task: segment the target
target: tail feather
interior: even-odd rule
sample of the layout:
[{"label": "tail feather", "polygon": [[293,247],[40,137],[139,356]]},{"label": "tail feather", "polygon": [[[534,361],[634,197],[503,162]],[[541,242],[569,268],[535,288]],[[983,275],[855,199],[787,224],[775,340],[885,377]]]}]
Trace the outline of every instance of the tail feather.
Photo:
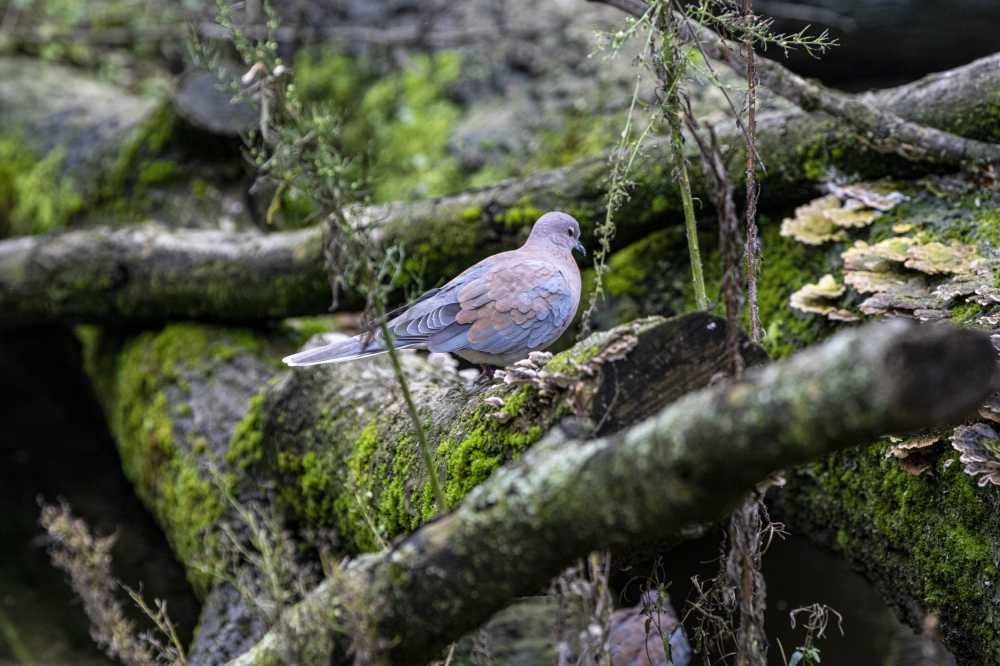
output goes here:
[{"label": "tail feather", "polygon": [[330,363],[339,363],[377,355],[386,352],[386,350],[379,339],[364,341],[356,336],[350,339],[303,351],[283,358],[285,364],[291,366],[309,366]]}]

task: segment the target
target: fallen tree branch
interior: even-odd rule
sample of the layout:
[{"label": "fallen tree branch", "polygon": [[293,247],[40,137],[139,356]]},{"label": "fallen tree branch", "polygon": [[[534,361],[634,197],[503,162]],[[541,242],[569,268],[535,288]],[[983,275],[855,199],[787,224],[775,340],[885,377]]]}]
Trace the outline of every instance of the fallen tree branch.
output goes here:
[{"label": "fallen tree branch", "polygon": [[[281,327],[251,331],[175,323],[134,337],[110,329],[85,338],[85,363],[112,430],[124,468],[137,493],[155,517],[200,594],[208,594],[191,654],[216,656],[196,663],[215,664],[234,654],[225,636],[248,635],[239,596],[205,575],[205,565],[221,566],[215,547],[221,509],[229,503],[213,482],[212,468],[234,480],[233,495],[263,504],[264,514],[274,512],[303,534],[336,530],[336,553],[342,557],[380,548],[380,543],[411,531],[434,516],[426,468],[419,463],[412,423],[387,357],[365,361],[278,372],[272,362],[295,349]],[[728,370],[726,321],[701,312],[670,319],[651,317],[593,334],[535,371],[519,366],[516,381],[478,389],[467,385],[455,372],[418,353],[400,356],[451,507],[457,506],[469,490],[534,443],[568,412],[594,427],[590,436],[602,436],[635,424],[687,393],[701,388]],[[764,352],[739,334],[739,352],[752,364],[766,359]],[[197,488],[187,502],[178,503],[177,486]]]},{"label": "fallen tree branch", "polygon": [[[329,297],[326,281],[316,279],[323,266],[320,229],[263,235],[152,228],[141,231],[86,229],[59,236],[0,241],[0,326],[43,321],[141,323],[181,318],[228,322],[243,319],[267,319],[323,312]],[[348,214],[353,224],[378,230],[375,235],[386,244],[401,243],[413,265],[420,266],[425,287],[451,277],[479,258],[520,243],[536,214],[549,209],[571,210],[586,226],[604,218],[607,164],[602,156],[485,188],[437,199],[356,209]],[[853,131],[825,115],[794,111],[761,115],[758,119],[758,153],[768,166],[768,186],[762,194],[761,207],[780,206],[810,196],[827,166],[864,177],[903,176],[917,168],[910,162],[887,163],[887,157],[860,144]],[[852,98],[920,122],[972,137],[991,137],[1000,132],[1000,118],[983,90],[1000,89],[1000,58],[1000,54],[897,88]],[[635,187],[621,212],[616,241],[621,247],[672,220],[679,220],[679,201],[665,165],[670,148],[664,139],[652,139],[635,161]],[[720,146],[738,162],[746,159],[742,132],[732,122],[717,125]],[[706,181],[692,147],[691,178],[694,197],[708,202]],[[286,248],[268,255],[267,271],[259,279],[252,275],[262,246]],[[359,304],[358,295],[345,294],[345,305]],[[193,251],[207,245],[214,251]]]},{"label": "fallen tree branch", "polygon": [[234,322],[281,317],[293,313],[322,312],[330,299],[322,261],[322,235],[317,228],[278,234],[236,233],[202,230],[175,231],[153,225],[73,231],[50,237],[26,237],[0,242],[0,320],[8,323],[52,320],[71,321],[98,321],[128,323],[163,320],[166,316]]},{"label": "fallen tree branch", "polygon": [[[821,111],[842,120],[856,130],[860,139],[877,151],[894,154],[910,161],[932,163],[956,168],[969,164],[1000,164],[1000,144],[969,139],[950,132],[907,120],[863,97],[841,93],[799,76],[774,60],[757,55],[754,61],[760,84],[808,112]],[[676,12],[676,23],[682,35],[699,46],[706,55],[723,62],[740,74],[747,71],[747,57],[739,46],[682,13]],[[597,3],[611,5],[638,19],[645,15],[650,5],[642,0],[589,0]]]},{"label": "fallen tree branch", "polygon": [[954,423],[969,414],[990,392],[995,354],[986,335],[944,327],[919,327],[896,321],[855,329],[781,363],[747,373],[742,381],[690,394],[640,424],[609,437],[585,441],[553,435],[474,490],[456,511],[428,524],[385,552],[355,560],[287,613],[283,632],[271,631],[251,650],[231,663],[238,666],[276,663],[286,653],[304,655],[303,663],[328,663],[330,656],[355,648],[392,663],[421,663],[433,658],[448,644],[521,595],[533,593],[577,557],[593,550],[624,544],[653,533],[669,534],[692,522],[720,517],[755,483],[775,469],[799,464],[889,432],[902,432]]}]

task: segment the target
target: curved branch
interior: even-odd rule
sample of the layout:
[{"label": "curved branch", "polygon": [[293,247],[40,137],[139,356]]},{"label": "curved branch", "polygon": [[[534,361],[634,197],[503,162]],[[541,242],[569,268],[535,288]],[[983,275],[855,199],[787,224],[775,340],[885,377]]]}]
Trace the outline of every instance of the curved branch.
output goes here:
[{"label": "curved branch", "polygon": [[[894,154],[910,161],[922,161],[959,168],[969,163],[1000,165],[1000,144],[979,141],[907,120],[867,99],[834,91],[798,75],[773,60],[758,55],[755,61],[760,84],[808,112],[821,111],[844,121],[856,130],[862,140],[877,151]],[[694,42],[709,56],[725,63],[740,74],[746,71],[746,59],[740,47],[685,15],[678,13],[676,24],[688,40]],[[642,0],[589,0],[610,5],[636,18],[644,16],[649,6]]]},{"label": "curved branch", "polygon": [[[321,230],[317,229],[264,235],[195,231],[167,231],[156,227],[139,230],[88,229],[57,236],[0,241],[0,326],[43,321],[106,321],[138,324],[180,318],[210,321],[259,320],[323,312],[328,302],[328,286],[322,276]],[[604,217],[607,161],[599,157],[485,188],[437,199],[356,209],[348,214],[353,224],[374,229],[385,244],[401,243],[411,264],[421,268],[423,284],[429,286],[456,274],[481,257],[519,244],[538,212],[558,208],[574,213],[585,226]],[[825,115],[794,111],[761,115],[758,119],[758,152],[768,167],[768,186],[762,194],[761,207],[780,206],[809,196],[826,165],[864,177],[902,176],[918,167],[908,162],[887,163],[887,157],[863,146],[851,131]],[[971,136],[991,137],[1000,132],[1000,116],[982,91],[1000,89],[1000,58],[1000,54],[894,89],[851,98],[870,105]],[[635,186],[621,213],[616,242],[622,246],[679,217],[679,199],[668,172],[669,146],[661,139],[650,140],[634,166]],[[716,127],[721,147],[739,162],[746,158],[742,134],[736,125],[721,123]],[[690,177],[695,198],[710,201],[700,163],[692,153]],[[346,293],[346,301],[357,305],[359,296]]]},{"label": "curved branch", "polygon": [[[642,423],[609,437],[586,441],[556,434],[532,448],[520,462],[503,469],[472,492],[457,510],[423,527],[384,553],[357,559],[315,590],[286,614],[283,631],[272,630],[250,651],[232,662],[236,666],[272,664],[289,648],[309,656],[308,663],[326,663],[330,653],[362,648],[393,663],[422,663],[520,595],[533,593],[576,558],[593,550],[624,544],[652,533],[669,534],[694,521],[716,519],[757,482],[775,469],[799,464],[888,432],[900,432],[953,423],[968,415],[990,390],[995,354],[986,335],[947,327],[917,327],[898,321],[854,329],[782,363],[749,372],[742,381],[689,394]],[[345,623],[353,628],[353,638],[345,633]]]}]

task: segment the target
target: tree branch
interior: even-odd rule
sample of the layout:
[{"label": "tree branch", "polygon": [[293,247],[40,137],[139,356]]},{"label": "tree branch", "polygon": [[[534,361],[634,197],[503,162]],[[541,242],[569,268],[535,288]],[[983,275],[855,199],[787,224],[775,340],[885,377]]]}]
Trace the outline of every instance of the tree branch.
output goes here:
[{"label": "tree branch", "polygon": [[[1000,165],[1000,145],[966,138],[952,133],[910,121],[863,98],[834,91],[794,73],[777,62],[757,55],[755,63],[761,84],[808,112],[821,111],[844,121],[856,130],[863,141],[876,150],[897,155],[909,161],[923,161],[957,168],[970,163]],[[741,75],[747,69],[747,58],[738,46],[678,11],[676,24],[688,40],[696,42],[706,54],[725,63]],[[589,0],[615,7],[636,18],[642,17],[649,8],[644,0]]]},{"label": "tree branch", "polygon": [[[142,229],[86,229],[61,235],[0,241],[0,326],[44,321],[142,323],[175,319],[214,321],[259,320],[324,312],[328,301],[328,285],[320,276],[323,266],[320,229],[270,234],[176,231],[153,227]],[[372,229],[385,244],[400,243],[428,286],[456,274],[481,257],[519,244],[537,213],[551,209],[571,210],[587,227],[605,216],[607,163],[601,156],[561,168],[439,199],[355,209],[348,214],[353,224]],[[825,115],[796,111],[761,115],[758,120],[758,153],[768,166],[768,187],[761,195],[762,208],[798,202],[815,190],[817,171],[827,165],[864,177],[903,176],[917,169],[913,162],[888,162],[886,157],[860,144],[853,133]],[[907,85],[849,99],[969,136],[991,137],[1000,132],[1000,120],[984,90],[1000,89],[1000,58],[999,54]],[[626,245],[679,216],[679,198],[664,166],[670,152],[667,140],[652,139],[634,165],[635,186],[619,215],[616,244]],[[717,125],[720,146],[738,161],[745,159],[744,135],[734,123]],[[691,146],[691,180],[695,198],[710,201],[703,172]],[[345,294],[345,304],[359,304],[358,295]],[[743,173],[733,174],[738,187]]]},{"label": "tree branch", "polygon": [[769,471],[805,462],[883,434],[947,425],[967,416],[990,392],[995,353],[986,335],[947,327],[919,327],[896,321],[854,329],[787,361],[747,373],[742,381],[689,394],[640,424],[612,436],[586,441],[556,431],[518,462],[503,469],[473,491],[456,511],[426,525],[384,553],[357,559],[287,612],[284,632],[271,631],[251,650],[231,663],[240,666],[275,663],[290,645],[310,663],[326,663],[330,654],[361,647],[392,663],[421,663],[433,658],[448,644],[521,595],[534,593],[561,569],[586,552],[628,543],[653,533],[669,534],[692,522],[720,517]]},{"label": "tree branch", "polygon": [[0,242],[0,323],[44,321],[98,321],[130,323],[177,317],[234,322],[287,316],[294,313],[323,312],[330,299],[322,258],[322,234],[319,228],[277,234],[240,233],[200,230],[172,231],[156,225],[134,227],[104,228],[75,231],[49,237],[31,236]]}]

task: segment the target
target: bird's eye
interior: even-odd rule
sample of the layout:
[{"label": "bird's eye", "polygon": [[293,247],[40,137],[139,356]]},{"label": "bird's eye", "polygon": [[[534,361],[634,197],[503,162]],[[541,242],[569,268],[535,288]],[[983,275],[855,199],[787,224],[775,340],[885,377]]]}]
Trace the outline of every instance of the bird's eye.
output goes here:
[{"label": "bird's eye", "polygon": [[572,229],[567,229],[567,234],[571,236],[573,235],[573,233]]}]

